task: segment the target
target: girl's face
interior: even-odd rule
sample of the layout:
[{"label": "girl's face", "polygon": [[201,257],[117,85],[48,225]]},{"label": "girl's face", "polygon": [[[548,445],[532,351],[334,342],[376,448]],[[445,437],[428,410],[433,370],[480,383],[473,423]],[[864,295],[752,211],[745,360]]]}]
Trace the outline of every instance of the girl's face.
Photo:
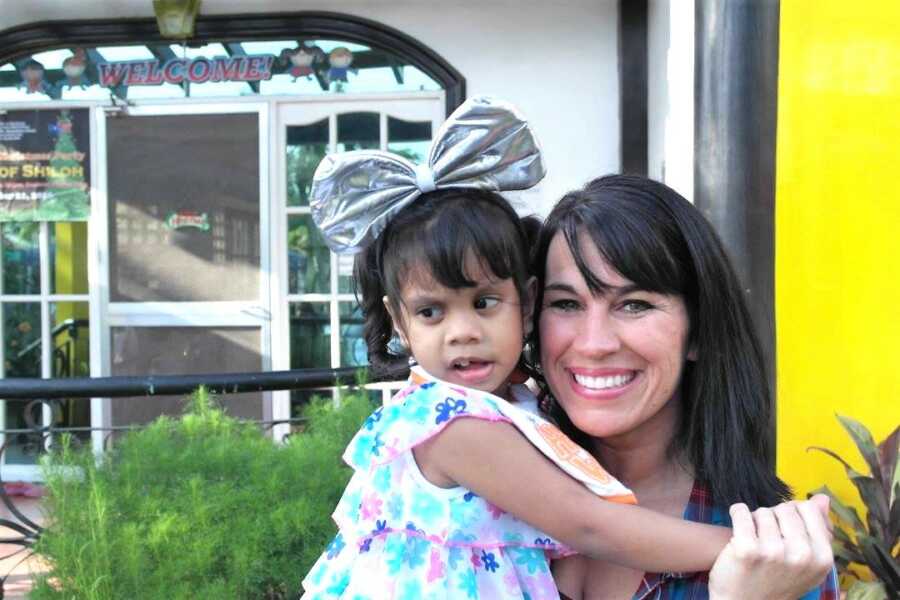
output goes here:
[{"label": "girl's face", "polygon": [[563,234],[558,232],[549,245],[539,327],[542,368],[553,395],[578,429],[596,438],[613,439],[646,431],[670,436],[678,417],[678,403],[671,400],[677,389],[687,352],[686,345],[689,327],[686,307],[681,297],[641,290],[611,267],[603,258],[589,237],[581,236],[580,251],[588,268],[610,288],[599,294],[592,294],[579,271]]},{"label": "girl's face", "polygon": [[477,284],[473,287],[454,289],[446,287],[435,281],[426,264],[412,270],[401,292],[400,314],[395,315],[385,297],[385,303],[391,313],[395,329],[417,362],[430,374],[444,381],[501,395],[505,394],[508,377],[516,366],[521,353],[526,324],[531,320],[532,301],[521,302],[513,278],[499,279],[484,270],[474,256],[469,256],[465,264],[467,277]]}]

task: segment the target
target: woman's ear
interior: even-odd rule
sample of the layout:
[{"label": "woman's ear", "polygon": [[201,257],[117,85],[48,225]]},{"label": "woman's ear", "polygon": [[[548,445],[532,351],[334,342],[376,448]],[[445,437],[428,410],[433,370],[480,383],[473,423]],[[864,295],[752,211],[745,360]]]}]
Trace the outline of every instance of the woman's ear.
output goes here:
[{"label": "woman's ear", "polygon": [[527,282],[524,297],[522,301],[523,331],[525,336],[530,335],[533,328],[533,320],[537,290],[537,278],[532,276]]},{"label": "woman's ear", "polygon": [[387,295],[384,295],[382,299],[384,305],[391,319],[393,328],[397,336],[405,348],[409,348],[410,346],[402,325],[402,321],[395,312]]}]

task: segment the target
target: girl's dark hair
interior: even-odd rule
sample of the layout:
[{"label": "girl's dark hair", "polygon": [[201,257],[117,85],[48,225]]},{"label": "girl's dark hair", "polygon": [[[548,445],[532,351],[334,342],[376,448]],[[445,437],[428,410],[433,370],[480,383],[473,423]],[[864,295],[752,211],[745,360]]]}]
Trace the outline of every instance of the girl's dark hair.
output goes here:
[{"label": "girl's dark hair", "polygon": [[[671,451],[689,460],[695,476],[709,486],[715,502],[721,506],[743,501],[753,508],[773,505],[790,498],[790,488],[773,474],[774,446],[771,434],[773,407],[761,350],[739,283],[717,234],[697,209],[671,188],[643,177],[614,175],[593,180],[582,189],[565,195],[547,217],[539,237],[533,271],[539,280],[534,323],[539,319],[548,248],[555,235],[562,232],[589,290],[599,294],[607,286],[592,273],[579,252],[578,235],[587,234],[603,257],[621,275],[647,291],[680,296],[686,304],[689,320],[688,347],[696,352],[696,360],[685,363],[680,387],[683,410]],[[577,431],[555,402],[551,402],[553,417],[581,444],[589,443],[586,434]],[[538,335],[532,335],[536,357],[540,357]]]},{"label": "girl's dark hair", "polygon": [[[466,256],[471,251],[484,270],[501,279],[512,278],[522,301],[526,298],[529,276],[529,254],[539,227],[538,222],[530,217],[521,220],[507,201],[495,192],[472,189],[449,189],[426,193],[398,213],[374,242],[356,256],[354,267],[356,294],[365,318],[364,331],[370,366],[377,375],[391,373],[407,363],[402,350],[390,344],[393,332],[391,319],[382,299],[386,295],[395,313],[400,311],[402,286],[410,277],[429,275],[440,284],[453,289],[477,285],[465,271]],[[418,273],[414,270],[426,266],[430,272]]]}]

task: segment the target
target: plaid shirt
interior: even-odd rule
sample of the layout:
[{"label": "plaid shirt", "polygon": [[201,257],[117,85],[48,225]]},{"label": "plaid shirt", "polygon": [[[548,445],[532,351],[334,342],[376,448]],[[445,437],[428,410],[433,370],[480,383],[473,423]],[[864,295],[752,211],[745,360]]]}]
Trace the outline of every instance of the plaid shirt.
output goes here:
[{"label": "plaid shirt", "polygon": [[[707,600],[709,596],[708,589],[708,572],[679,574],[675,573],[646,573],[632,600]],[[727,511],[712,504],[712,498],[705,486],[696,481],[688,504],[685,510],[684,519],[701,523],[730,526],[731,522]],[[839,589],[836,571],[832,571],[820,586],[803,596],[800,600],[839,600]]]}]

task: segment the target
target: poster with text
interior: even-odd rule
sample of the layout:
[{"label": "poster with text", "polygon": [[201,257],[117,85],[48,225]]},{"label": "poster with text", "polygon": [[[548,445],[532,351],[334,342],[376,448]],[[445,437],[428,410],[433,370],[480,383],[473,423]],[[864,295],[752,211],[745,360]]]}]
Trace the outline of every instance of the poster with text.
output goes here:
[{"label": "poster with text", "polygon": [[86,221],[90,214],[90,129],[88,109],[59,109],[55,110],[10,110],[0,115],[0,221]]}]

